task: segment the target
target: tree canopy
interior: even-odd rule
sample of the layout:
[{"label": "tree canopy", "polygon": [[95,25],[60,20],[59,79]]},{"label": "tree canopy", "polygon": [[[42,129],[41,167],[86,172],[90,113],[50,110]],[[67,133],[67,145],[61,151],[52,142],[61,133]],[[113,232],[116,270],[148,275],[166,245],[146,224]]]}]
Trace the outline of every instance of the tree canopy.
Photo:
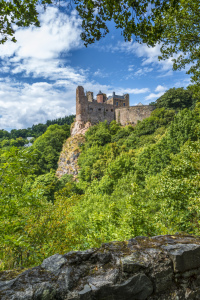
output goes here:
[{"label": "tree canopy", "polygon": [[[200,50],[199,46],[200,38],[200,2],[197,0],[145,0],[141,1],[135,0],[100,0],[73,0],[69,3],[74,3],[77,11],[82,19],[82,25],[83,31],[81,36],[86,46],[99,40],[109,32],[109,21],[114,21],[116,27],[122,30],[125,41],[135,40],[141,43],[145,43],[149,46],[155,46],[158,42],[161,47],[161,54],[160,59],[166,59],[173,56],[173,67],[175,70],[185,68],[189,65],[187,73],[192,75],[192,81],[198,83],[200,79]],[[39,26],[38,13],[36,8],[38,4],[44,5],[57,3],[57,1],[51,0],[16,0],[10,1],[2,0],[0,3],[0,32],[2,36],[0,43],[5,43],[10,36],[15,43],[14,31],[13,24],[22,27],[31,25]]]},{"label": "tree canopy", "polygon": [[102,1],[90,0],[75,0],[76,8],[83,20],[82,23],[83,30],[82,37],[86,45],[101,39],[109,32],[108,25],[108,21],[113,20],[117,28],[121,28],[125,41],[135,40],[141,43],[145,43],[149,46],[155,46],[158,42],[161,47],[161,55],[158,59],[167,59],[173,56],[173,70],[185,68],[189,64],[191,64],[187,73],[192,75],[193,82],[198,82],[200,79],[200,50],[199,46],[200,40],[200,2],[197,0],[153,0],[133,1],[129,0],[113,1],[106,0]]},{"label": "tree canopy", "polygon": [[38,159],[38,163],[41,169],[44,172],[50,171],[50,169],[56,169],[57,167],[57,163],[61,149],[62,149],[63,143],[70,135],[70,129],[69,125],[64,125],[60,126],[56,124],[54,125],[50,125],[45,133],[36,139],[32,147],[37,150],[40,154],[40,158]]},{"label": "tree canopy", "polygon": [[195,103],[197,99],[196,98],[190,89],[185,89],[182,87],[180,88],[172,88],[168,90],[160,97],[156,100],[157,101],[149,104],[155,104],[157,108],[162,108],[160,107],[171,109],[180,110],[178,109],[190,108],[195,105]]}]

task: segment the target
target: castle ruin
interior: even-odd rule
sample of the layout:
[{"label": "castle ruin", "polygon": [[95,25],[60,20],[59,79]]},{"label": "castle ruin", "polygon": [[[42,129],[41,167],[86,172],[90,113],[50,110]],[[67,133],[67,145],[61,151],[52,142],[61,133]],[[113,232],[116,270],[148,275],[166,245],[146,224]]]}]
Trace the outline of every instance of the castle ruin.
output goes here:
[{"label": "castle ruin", "polygon": [[76,120],[74,128],[72,130],[72,135],[76,133],[80,130],[84,128],[88,128],[90,126],[106,120],[110,123],[111,121],[115,120],[119,123],[124,126],[129,124],[136,125],[138,120],[141,121],[151,115],[151,113],[155,108],[154,106],[144,105],[140,103],[136,106],[129,106],[129,94],[121,95],[116,95],[114,91],[112,96],[107,97],[107,95],[99,91],[95,100],[93,96],[93,92],[84,92],[84,88],[82,86],[78,86],[76,90]]}]

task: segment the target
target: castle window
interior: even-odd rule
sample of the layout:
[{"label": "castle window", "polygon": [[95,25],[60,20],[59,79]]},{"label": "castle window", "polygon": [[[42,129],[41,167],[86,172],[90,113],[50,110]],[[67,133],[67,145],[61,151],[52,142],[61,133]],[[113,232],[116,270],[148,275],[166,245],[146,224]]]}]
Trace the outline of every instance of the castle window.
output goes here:
[{"label": "castle window", "polygon": [[113,109],[111,109],[111,112],[113,112]]},{"label": "castle window", "polygon": [[101,108],[97,109],[100,111],[101,111]]},{"label": "castle window", "polygon": [[116,106],[118,106],[118,102],[116,102]]},{"label": "castle window", "polygon": [[90,111],[93,111],[93,108],[90,108]]},{"label": "castle window", "polygon": [[125,103],[123,103],[123,106],[125,106]]},{"label": "castle window", "polygon": [[105,110],[108,111],[108,109]]}]

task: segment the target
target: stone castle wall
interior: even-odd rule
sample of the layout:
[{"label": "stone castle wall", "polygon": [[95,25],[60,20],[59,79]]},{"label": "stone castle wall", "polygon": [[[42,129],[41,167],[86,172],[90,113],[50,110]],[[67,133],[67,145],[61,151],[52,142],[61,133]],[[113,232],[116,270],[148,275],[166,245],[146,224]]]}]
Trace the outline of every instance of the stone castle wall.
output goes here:
[{"label": "stone castle wall", "polygon": [[93,100],[93,93],[91,92],[84,93],[84,89],[82,86],[78,86],[76,92],[76,123],[71,135],[76,134],[80,130],[84,128],[86,124],[90,124],[90,126],[106,120],[110,123],[111,121],[115,120],[122,125],[132,124],[136,125],[138,120],[142,121],[144,119],[150,116],[155,107],[147,105],[135,106],[129,106],[129,95],[121,96],[116,96],[111,99],[109,99],[105,102],[102,102],[104,93],[98,94],[99,98],[101,96],[103,97],[99,101]]},{"label": "stone castle wall", "polygon": [[154,106],[144,105],[140,106],[136,106],[120,108],[116,108],[115,111],[115,120],[123,126],[129,124],[136,125],[138,120],[141,121],[146,118],[150,117],[151,113],[155,108]]},{"label": "stone castle wall", "polygon": [[107,120],[109,124],[114,118],[115,116],[114,109],[113,105],[109,104],[95,102],[92,102],[88,103],[88,121],[92,123],[90,124],[95,124],[99,122],[102,122],[106,120]]},{"label": "stone castle wall", "polygon": [[[102,121],[108,120],[109,124],[113,119],[114,121],[114,109],[113,105],[105,103],[99,103],[96,101],[92,101],[92,99],[91,92],[89,95],[85,96],[84,90],[83,87],[78,87],[76,91],[76,121],[85,123],[90,122],[91,124],[95,124],[99,122],[104,122]],[[86,97],[89,96],[88,98]]]}]

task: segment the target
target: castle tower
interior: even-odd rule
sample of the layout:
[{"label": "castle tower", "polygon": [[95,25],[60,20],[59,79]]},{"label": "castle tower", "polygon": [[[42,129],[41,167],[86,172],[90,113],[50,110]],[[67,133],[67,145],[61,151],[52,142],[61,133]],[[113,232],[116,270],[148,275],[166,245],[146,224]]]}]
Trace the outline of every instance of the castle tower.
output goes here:
[{"label": "castle tower", "polygon": [[104,94],[100,91],[99,92],[97,95],[97,102],[99,103],[103,103],[104,101],[103,102],[104,98]]},{"label": "castle tower", "polygon": [[89,102],[93,102],[93,92],[88,91],[86,94],[87,98]]},{"label": "castle tower", "polygon": [[76,121],[87,122],[88,120],[88,100],[86,95],[85,97],[84,88],[82,86],[78,86],[76,90]]},{"label": "castle tower", "polygon": [[126,101],[126,105],[124,106],[129,106],[129,94],[125,94],[124,97]]},{"label": "castle tower", "polygon": [[106,102],[107,100],[107,96],[104,92],[103,94],[103,102]]}]

